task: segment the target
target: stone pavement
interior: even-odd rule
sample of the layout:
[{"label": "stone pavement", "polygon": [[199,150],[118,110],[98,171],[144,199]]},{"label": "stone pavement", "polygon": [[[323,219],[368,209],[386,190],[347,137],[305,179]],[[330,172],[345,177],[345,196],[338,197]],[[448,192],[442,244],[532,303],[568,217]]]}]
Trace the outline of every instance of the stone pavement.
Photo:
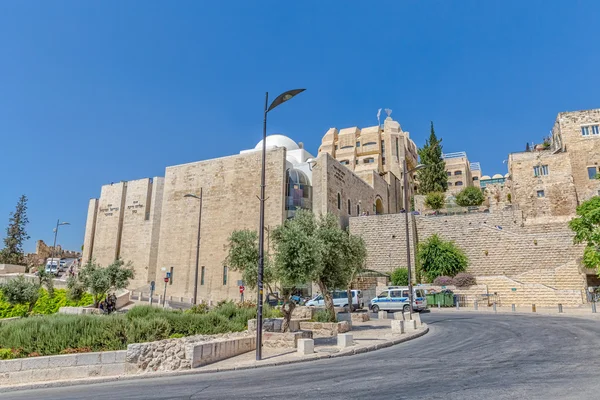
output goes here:
[{"label": "stone pavement", "polygon": [[287,364],[305,361],[364,353],[407,341],[422,336],[428,332],[428,326],[424,324],[415,330],[402,334],[392,333],[391,326],[393,314],[389,313],[389,319],[376,319],[364,322],[352,321],[352,329],[349,333],[353,335],[354,346],[343,349],[337,348],[337,337],[314,337],[314,353],[310,355],[298,355],[296,349],[290,348],[279,348],[263,347],[262,360],[257,361],[255,351],[250,352],[202,367],[193,370],[199,372],[211,372],[244,369]]}]

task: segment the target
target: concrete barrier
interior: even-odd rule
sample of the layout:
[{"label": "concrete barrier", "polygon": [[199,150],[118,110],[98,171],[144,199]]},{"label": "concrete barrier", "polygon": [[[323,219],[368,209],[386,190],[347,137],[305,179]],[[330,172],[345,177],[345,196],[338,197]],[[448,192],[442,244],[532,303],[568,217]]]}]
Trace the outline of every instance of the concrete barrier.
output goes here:
[{"label": "concrete barrier", "polygon": [[401,334],[405,333],[405,321],[401,320],[391,320],[391,325],[392,333],[397,334]]},{"label": "concrete barrier", "polygon": [[56,380],[66,380],[83,378],[121,375],[125,373],[125,361],[126,351],[112,351],[108,352],[100,352],[26,358],[0,361],[0,386]]},{"label": "concrete barrier", "polygon": [[387,319],[388,313],[387,311],[379,311],[378,314],[378,319]]},{"label": "concrete barrier", "polygon": [[403,312],[394,312],[393,315],[395,320],[400,320],[404,321],[405,317]]},{"label": "concrete barrier", "polygon": [[212,363],[254,350],[256,349],[256,339],[255,335],[250,337],[246,337],[206,343],[194,346],[191,366],[194,368]]},{"label": "concrete barrier", "polygon": [[304,356],[305,355],[309,355],[314,353],[314,340],[312,339],[299,339],[298,342],[297,354],[300,355]]},{"label": "concrete barrier", "polygon": [[418,327],[422,326],[422,323],[420,314],[416,312],[412,313],[412,319],[416,322],[416,326]]},{"label": "concrete barrier", "polygon": [[350,347],[354,345],[353,339],[353,335],[350,333],[342,333],[337,335],[337,347],[341,348],[345,348]]},{"label": "concrete barrier", "polygon": [[360,313],[352,313],[351,316],[351,321],[354,322],[365,322],[370,321],[370,317],[368,313],[362,312],[358,312]]},{"label": "concrete barrier", "polygon": [[415,320],[413,319],[414,320],[410,320],[404,321],[404,327],[405,332],[407,332],[418,329],[417,328],[417,324]]}]

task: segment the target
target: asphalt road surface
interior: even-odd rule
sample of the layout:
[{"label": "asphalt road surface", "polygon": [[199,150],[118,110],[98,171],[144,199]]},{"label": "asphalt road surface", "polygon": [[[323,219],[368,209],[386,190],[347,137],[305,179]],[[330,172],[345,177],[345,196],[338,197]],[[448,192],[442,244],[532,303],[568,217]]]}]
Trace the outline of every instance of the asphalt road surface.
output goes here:
[{"label": "asphalt road surface", "polygon": [[144,379],[56,388],[0,393],[0,399],[68,400],[73,399],[273,399],[462,399],[600,399],[600,380],[597,375],[600,362],[600,322],[582,318],[512,315],[488,315],[458,313],[423,314],[422,319],[430,325],[430,332],[423,337],[406,343],[364,354],[281,366],[229,372]]}]

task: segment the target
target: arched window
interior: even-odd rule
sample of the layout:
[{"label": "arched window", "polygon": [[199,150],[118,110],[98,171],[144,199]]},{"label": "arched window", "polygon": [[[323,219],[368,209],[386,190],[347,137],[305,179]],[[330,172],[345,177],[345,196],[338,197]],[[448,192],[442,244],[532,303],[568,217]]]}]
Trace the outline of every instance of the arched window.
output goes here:
[{"label": "arched window", "polygon": [[341,208],[341,196],[339,192],[337,195],[337,207],[339,211]]},{"label": "arched window", "polygon": [[451,176],[452,174],[449,170],[447,173],[447,176]]},{"label": "arched window", "polygon": [[452,182],[448,182],[448,186],[452,186]]},{"label": "arched window", "polygon": [[454,172],[454,175],[462,175],[462,171],[458,170]]},{"label": "arched window", "polygon": [[348,213],[351,217],[351,203],[350,199],[347,200],[348,209]]},{"label": "arched window", "polygon": [[479,179],[479,178],[475,176],[474,178],[473,176],[473,181],[478,181]]},{"label": "arched window", "polygon": [[455,184],[455,186],[462,186],[463,184],[463,182],[461,181],[457,181]]},{"label": "arched window", "polygon": [[378,143],[374,142],[366,142],[368,143],[364,143],[363,146],[375,145]]}]

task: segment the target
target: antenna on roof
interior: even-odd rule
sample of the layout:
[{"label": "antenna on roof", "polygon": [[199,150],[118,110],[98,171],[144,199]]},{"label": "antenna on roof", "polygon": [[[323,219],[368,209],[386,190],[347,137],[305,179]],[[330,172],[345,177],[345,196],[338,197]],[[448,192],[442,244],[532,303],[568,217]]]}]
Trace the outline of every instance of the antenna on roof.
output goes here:
[{"label": "antenna on roof", "polygon": [[386,107],[385,111],[389,119],[390,118],[391,118],[392,109],[391,111],[391,109],[387,109]]}]

